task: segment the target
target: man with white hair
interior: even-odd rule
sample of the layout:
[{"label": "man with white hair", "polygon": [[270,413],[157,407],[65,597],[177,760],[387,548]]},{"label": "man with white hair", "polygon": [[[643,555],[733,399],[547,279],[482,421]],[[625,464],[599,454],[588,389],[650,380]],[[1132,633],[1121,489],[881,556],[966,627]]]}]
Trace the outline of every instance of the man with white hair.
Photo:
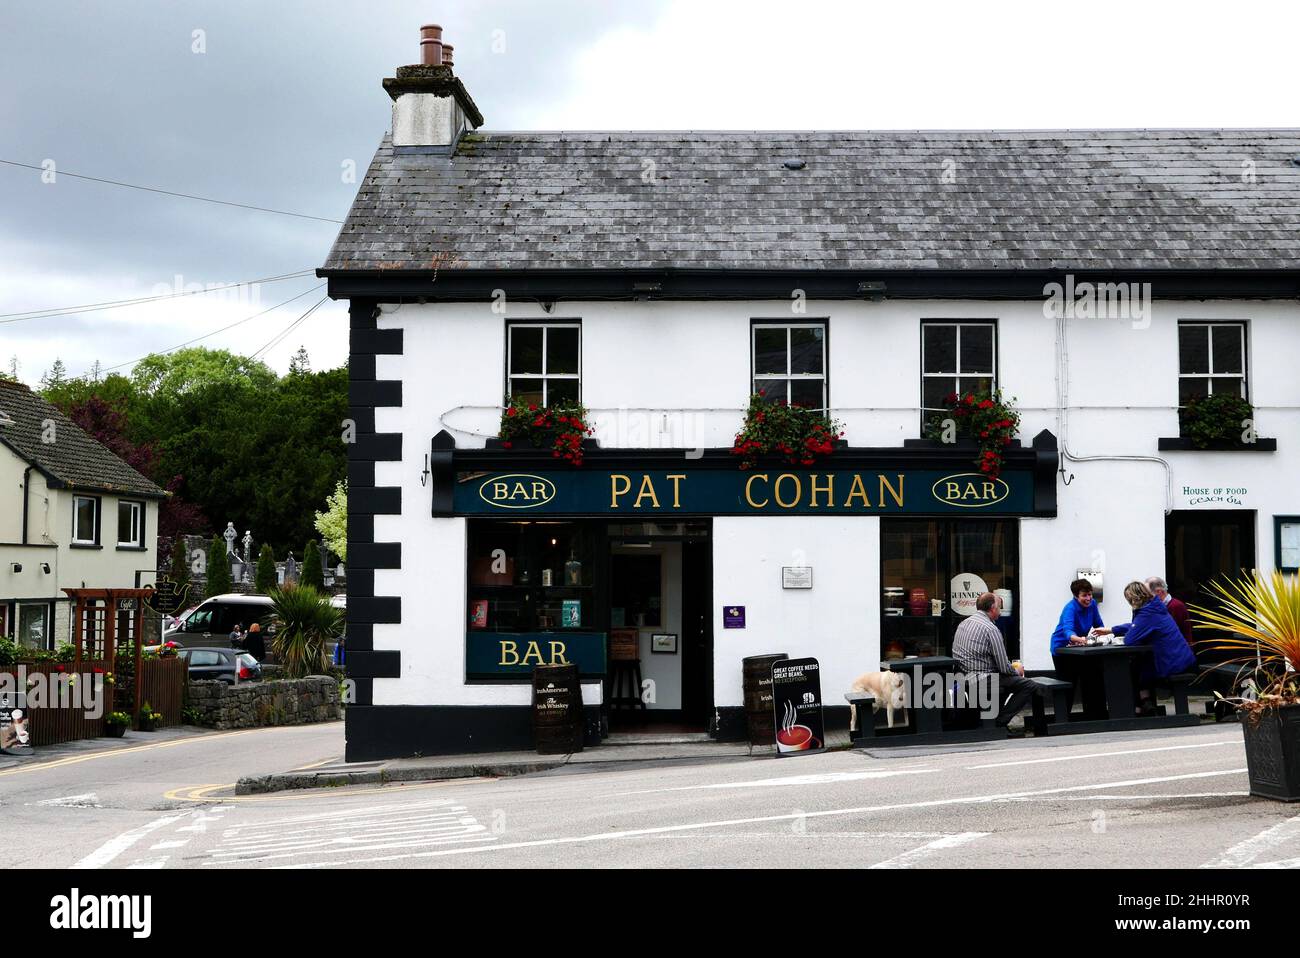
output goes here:
[{"label": "man with white hair", "polygon": [[1193,636],[1188,609],[1184,603],[1170,594],[1165,580],[1158,576],[1152,576],[1144,580],[1148,590],[1165,604],[1168,611],[1177,624],[1180,631],[1190,647],[1193,647]]}]

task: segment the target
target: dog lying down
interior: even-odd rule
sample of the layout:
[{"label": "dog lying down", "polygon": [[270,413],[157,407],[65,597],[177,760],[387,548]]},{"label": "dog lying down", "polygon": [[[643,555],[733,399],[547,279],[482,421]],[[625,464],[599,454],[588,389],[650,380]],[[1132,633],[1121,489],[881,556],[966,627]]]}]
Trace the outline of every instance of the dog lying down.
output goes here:
[{"label": "dog lying down", "polygon": [[[874,700],[872,708],[873,714],[883,707],[887,710],[888,728],[894,728],[894,712],[906,708],[906,687],[904,674],[894,672],[877,672],[864,673],[854,681],[850,691],[873,695]],[[851,710],[851,718],[850,731],[856,731],[858,727],[857,705],[852,705]]]}]

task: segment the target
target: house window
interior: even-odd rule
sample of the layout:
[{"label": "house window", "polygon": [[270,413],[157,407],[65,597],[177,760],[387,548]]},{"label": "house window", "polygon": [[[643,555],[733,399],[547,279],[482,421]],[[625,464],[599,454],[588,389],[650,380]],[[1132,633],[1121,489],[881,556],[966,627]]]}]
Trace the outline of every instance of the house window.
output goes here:
[{"label": "house window", "polygon": [[98,544],[99,499],[92,497],[75,496],[73,500],[73,529],[72,540],[73,544],[86,545],[93,545]]},{"label": "house window", "polygon": [[996,324],[989,321],[964,322],[944,321],[922,321],[922,419],[923,425],[933,414],[946,410],[945,397],[955,393],[991,393],[997,389],[997,373]]},{"label": "house window", "polygon": [[121,500],[118,504],[118,545],[124,547],[143,547],[143,526],[144,504],[140,502]]},{"label": "house window", "polygon": [[826,370],[826,324],[821,322],[803,323],[754,323],[751,331],[752,372],[752,392],[762,392],[767,400],[824,411],[828,404]]},{"label": "house window", "polygon": [[1244,322],[1180,322],[1178,327],[1179,345],[1179,407],[1185,406],[1190,400],[1213,394],[1228,393],[1248,399],[1245,352],[1246,330]]},{"label": "house window", "polygon": [[17,607],[15,640],[18,645],[33,649],[53,649],[52,638],[50,632],[50,607],[48,603],[19,603]]},{"label": "house window", "polygon": [[581,348],[581,328],[579,323],[521,323],[507,323],[507,398],[513,401],[537,403],[544,406],[562,402],[580,402]]}]

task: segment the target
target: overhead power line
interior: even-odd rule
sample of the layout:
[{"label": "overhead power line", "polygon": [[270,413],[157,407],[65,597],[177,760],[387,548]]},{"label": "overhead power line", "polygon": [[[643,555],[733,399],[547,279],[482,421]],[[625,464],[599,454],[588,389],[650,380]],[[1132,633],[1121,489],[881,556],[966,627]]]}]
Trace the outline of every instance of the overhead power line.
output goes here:
[{"label": "overhead power line", "polygon": [[[105,373],[136,364],[154,355],[161,355],[175,351],[241,325],[275,310],[320,289],[327,285],[323,283],[303,291],[290,298],[257,313],[177,345],[160,350],[155,350],[140,358],[108,367],[101,368],[100,372]],[[311,313],[310,310],[297,320],[299,321]],[[313,311],[320,303],[312,307]]]},{"label": "overhead power line", "polygon": [[249,364],[259,356],[280,343],[296,328],[303,322],[318,308],[330,298],[326,295],[302,314],[262,347],[255,351],[246,359]]},{"label": "overhead power line", "polygon": [[[66,176],[89,181],[147,192],[183,198],[215,204],[256,211],[337,224],[342,224],[340,220],[295,212],[240,203],[203,196],[168,190],[75,173],[56,168],[54,172],[58,176]],[[45,167],[0,158],[0,164],[41,172],[45,172]]]},{"label": "overhead power line", "polygon": [[313,275],[314,269],[306,269],[290,273],[227,284],[216,284],[197,290],[189,290],[123,300],[111,301],[67,307],[58,307],[5,314],[0,314],[0,324],[15,323],[24,321],[112,309],[186,296],[197,295],[242,287],[283,281]]}]

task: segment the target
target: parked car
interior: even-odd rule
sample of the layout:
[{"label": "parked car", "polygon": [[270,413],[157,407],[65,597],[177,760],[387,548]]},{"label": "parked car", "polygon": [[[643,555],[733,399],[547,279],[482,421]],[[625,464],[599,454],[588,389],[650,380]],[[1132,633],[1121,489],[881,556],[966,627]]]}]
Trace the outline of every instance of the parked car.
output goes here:
[{"label": "parked car", "polygon": [[235,625],[242,625],[245,632],[253,621],[260,622],[265,633],[270,634],[273,615],[273,606],[270,597],[264,595],[229,593],[208,598],[184,615],[177,627],[165,630],[163,638],[184,647],[229,647],[229,636]]},{"label": "parked car", "polygon": [[259,681],[262,677],[261,666],[251,654],[230,648],[182,648],[177,653],[187,663],[189,679],[194,680],[217,680],[232,684],[238,681]]}]

